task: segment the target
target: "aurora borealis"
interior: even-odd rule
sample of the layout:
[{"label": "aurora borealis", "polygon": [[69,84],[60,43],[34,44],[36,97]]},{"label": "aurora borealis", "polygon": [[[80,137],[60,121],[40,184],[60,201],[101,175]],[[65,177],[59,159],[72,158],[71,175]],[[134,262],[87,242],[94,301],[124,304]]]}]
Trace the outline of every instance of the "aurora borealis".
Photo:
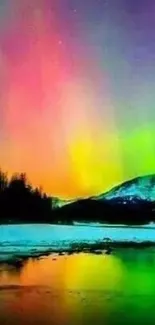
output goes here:
[{"label": "aurora borealis", "polygon": [[10,173],[22,171],[26,172],[31,182],[36,185],[42,185],[45,191],[52,195],[69,198],[95,194],[106,191],[117,184],[137,176],[155,173],[155,133],[154,129],[155,111],[155,0],[21,0],[0,0],[0,164],[2,169]]}]

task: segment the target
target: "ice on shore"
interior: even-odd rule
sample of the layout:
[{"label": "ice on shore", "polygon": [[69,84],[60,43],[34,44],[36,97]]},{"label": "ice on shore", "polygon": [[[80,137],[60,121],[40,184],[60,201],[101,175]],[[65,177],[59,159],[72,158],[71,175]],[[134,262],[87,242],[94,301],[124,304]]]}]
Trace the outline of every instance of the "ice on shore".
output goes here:
[{"label": "ice on shore", "polygon": [[73,244],[77,245],[86,243],[91,245],[91,244],[103,242],[107,240],[107,238],[114,242],[142,242],[146,241],[155,242],[155,228],[153,223],[147,226],[131,227],[119,226],[121,227],[111,226],[107,227],[92,224],[88,225],[72,225],[74,226],[66,225],[54,225],[42,224],[40,225],[32,224],[30,225],[0,225],[0,260],[7,258],[5,257],[16,255],[16,256],[23,255],[31,255],[43,253],[47,251],[58,251],[62,250],[66,251],[71,248]]}]

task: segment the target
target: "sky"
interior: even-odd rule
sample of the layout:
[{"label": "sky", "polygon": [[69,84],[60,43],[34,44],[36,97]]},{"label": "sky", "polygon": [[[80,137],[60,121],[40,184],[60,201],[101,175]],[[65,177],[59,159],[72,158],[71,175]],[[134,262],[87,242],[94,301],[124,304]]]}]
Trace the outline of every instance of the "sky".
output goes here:
[{"label": "sky", "polygon": [[10,175],[15,172],[26,172],[31,183],[36,186],[41,185],[45,191],[51,195],[63,198],[71,198],[84,197],[104,192],[116,185],[134,177],[155,173],[155,31],[155,0],[31,0],[0,0],[0,167]]}]

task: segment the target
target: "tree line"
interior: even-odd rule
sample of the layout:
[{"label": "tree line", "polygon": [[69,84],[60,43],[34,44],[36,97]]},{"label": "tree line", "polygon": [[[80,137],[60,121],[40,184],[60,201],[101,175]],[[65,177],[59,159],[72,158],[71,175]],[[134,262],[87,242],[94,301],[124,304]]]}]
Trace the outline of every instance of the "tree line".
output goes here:
[{"label": "tree line", "polygon": [[86,199],[80,200],[57,209],[54,208],[54,199],[43,192],[42,188],[34,187],[30,184],[25,173],[14,174],[9,180],[7,174],[0,170],[0,223],[63,223],[71,224],[75,221],[85,222],[96,221],[104,223],[143,224],[151,221],[155,222],[155,202],[150,202],[139,200],[124,205],[123,202],[116,199],[107,201],[108,200],[103,200],[99,201],[90,199]]},{"label": "tree line", "polygon": [[52,198],[46,195],[42,190],[42,189],[37,187],[35,188],[29,183],[27,177],[25,173],[14,174],[9,180],[7,174],[0,170],[0,222],[2,223],[6,221],[9,223],[22,221],[23,222],[46,222],[52,220]]}]

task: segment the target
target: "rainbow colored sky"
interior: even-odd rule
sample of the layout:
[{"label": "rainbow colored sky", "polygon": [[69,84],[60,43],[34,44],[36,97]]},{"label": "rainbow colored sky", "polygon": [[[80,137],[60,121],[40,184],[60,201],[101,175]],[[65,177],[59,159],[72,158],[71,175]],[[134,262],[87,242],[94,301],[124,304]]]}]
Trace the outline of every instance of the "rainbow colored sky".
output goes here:
[{"label": "rainbow colored sky", "polygon": [[33,185],[42,185],[45,191],[52,195],[67,198],[91,195],[106,191],[115,185],[130,178],[155,172],[155,0],[21,0],[0,0],[0,164],[2,169],[11,173],[25,171]]}]

